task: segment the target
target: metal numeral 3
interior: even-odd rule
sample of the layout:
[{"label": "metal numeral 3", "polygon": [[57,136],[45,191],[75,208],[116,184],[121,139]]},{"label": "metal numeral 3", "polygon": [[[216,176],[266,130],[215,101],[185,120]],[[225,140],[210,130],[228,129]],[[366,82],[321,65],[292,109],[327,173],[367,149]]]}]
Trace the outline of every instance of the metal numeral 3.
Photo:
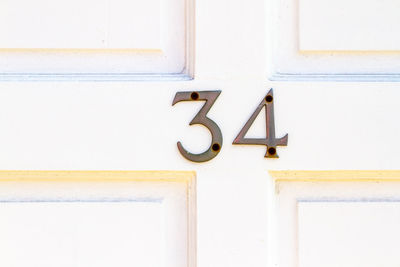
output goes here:
[{"label": "metal numeral 3", "polygon": [[182,146],[181,142],[177,142],[178,148],[183,157],[191,161],[198,162],[203,162],[208,161],[216,157],[222,148],[223,140],[222,134],[220,129],[214,121],[207,117],[207,114],[222,91],[217,91],[181,92],[177,92],[173,101],[172,105],[182,101],[206,101],[201,109],[189,124],[189,125],[198,124],[202,125],[209,129],[212,137],[212,141],[210,146],[207,151],[199,154],[194,154],[189,152]]}]

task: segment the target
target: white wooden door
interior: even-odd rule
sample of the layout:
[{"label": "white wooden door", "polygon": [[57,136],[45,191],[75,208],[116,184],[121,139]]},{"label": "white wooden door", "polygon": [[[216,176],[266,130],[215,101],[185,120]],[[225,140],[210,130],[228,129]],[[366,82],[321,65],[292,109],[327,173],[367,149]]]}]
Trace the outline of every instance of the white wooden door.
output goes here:
[{"label": "white wooden door", "polygon": [[[101,210],[115,211],[107,196],[123,199],[131,192],[141,204],[134,207],[120,207],[119,216],[131,208],[136,215],[125,219],[134,222],[137,215],[147,219],[153,224],[138,223],[136,227],[144,227],[142,239],[148,245],[141,247],[139,241],[131,246],[143,250],[142,258],[121,260],[122,255],[129,255],[129,236],[123,254],[113,257],[106,253],[87,254],[80,263],[65,261],[80,267],[96,263],[100,266],[122,266],[140,264],[144,266],[241,266],[311,267],[316,266],[398,266],[398,194],[399,128],[399,38],[397,34],[399,4],[397,0],[377,1],[266,0],[242,1],[216,0],[54,1],[2,0],[0,4],[0,165],[2,170],[42,170],[38,173],[4,172],[0,177],[9,182],[0,196],[5,204],[0,207],[0,214],[15,214],[3,225],[16,233],[21,232],[12,226],[21,219],[28,220],[24,205],[9,207],[10,199],[24,200],[33,194],[37,203],[41,198],[56,204],[55,199],[85,204],[68,206],[62,204],[33,206],[37,214],[48,214],[52,209],[58,211],[65,227],[68,213],[75,219],[92,208],[89,196],[104,204],[81,229],[89,229],[91,220],[103,220]],[[275,128],[277,138],[289,134],[288,147],[277,147],[278,159],[264,159],[266,147],[230,144],[270,89],[274,88]],[[205,127],[189,124],[204,102],[195,101],[172,103],[177,91],[199,92],[222,90],[208,115],[221,129],[224,141],[220,153],[212,160],[202,163],[187,161],[177,150],[177,140],[191,153],[201,153],[210,146],[211,136]],[[113,171],[119,172],[96,172],[90,176],[107,178],[110,190],[103,184],[92,187],[87,180],[81,186],[78,180],[89,175],[76,172],[48,173],[52,170]],[[245,137],[265,137],[265,119],[262,111]],[[53,194],[59,183],[49,186],[35,182],[43,178],[70,182]],[[137,189],[134,181],[173,181],[167,185],[145,184]],[[130,188],[113,182],[134,177]],[[164,215],[183,229],[179,232],[172,221],[153,222]],[[95,240],[88,235],[83,235],[87,249]],[[68,251],[73,251],[75,240],[66,239]],[[45,266],[36,253],[30,253],[39,266]],[[26,261],[14,261],[13,266],[26,266]],[[171,200],[167,206],[158,205],[163,198]],[[107,235],[108,245],[119,240]],[[56,232],[57,220],[48,226]],[[41,225],[42,221],[33,219],[32,224]],[[31,241],[26,247],[33,248],[36,243]],[[110,228],[99,225],[99,232]],[[50,259],[46,264],[56,266]]]}]

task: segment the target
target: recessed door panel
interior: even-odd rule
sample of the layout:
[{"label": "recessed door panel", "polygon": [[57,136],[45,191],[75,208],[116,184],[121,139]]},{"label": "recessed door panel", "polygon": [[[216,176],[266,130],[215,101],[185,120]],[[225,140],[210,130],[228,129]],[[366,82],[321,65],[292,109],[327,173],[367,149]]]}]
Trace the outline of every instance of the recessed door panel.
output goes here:
[{"label": "recessed door panel", "polygon": [[364,200],[354,200],[340,201],[301,201],[297,204],[298,214],[298,249],[300,267],[315,267],[323,265],[328,267],[341,266],[345,267],[358,266],[372,267],[379,266],[395,267],[400,264],[398,257],[398,241],[400,237],[400,231],[398,226],[400,222],[400,201],[395,201],[374,199]]},{"label": "recessed door panel", "polygon": [[115,0],[117,1],[103,0],[96,1],[60,0],[55,1],[41,0],[35,1],[19,0],[13,1],[8,0],[0,2],[0,78],[38,79],[45,78],[49,75],[51,79],[70,77],[78,77],[82,79],[109,80],[110,75],[115,80],[127,79],[134,80],[169,78],[186,79],[192,76],[191,67],[193,63],[193,20],[194,8],[191,0],[169,0],[165,1],[155,0],[141,1]]},{"label": "recessed door panel", "polygon": [[276,234],[276,264],[281,267],[316,267],[321,265],[331,267],[345,267],[364,266],[368,267],[381,266],[395,267],[400,264],[398,256],[398,241],[400,237],[400,231],[398,226],[400,222],[400,173],[396,171],[276,171],[271,173],[275,178],[276,217],[274,219]]},{"label": "recessed door panel", "polygon": [[400,19],[398,12],[400,5],[398,1],[394,0],[381,1],[377,0],[351,0],[347,1],[343,0],[336,1],[322,0],[285,0],[281,1],[275,0],[270,4],[271,11],[270,28],[271,34],[270,78],[280,80],[290,79],[320,80],[397,80],[400,73],[400,67],[398,63],[400,59],[400,37],[395,31],[400,25]]},{"label": "recessed door panel", "polygon": [[53,266],[78,267],[96,266],[103,267],[116,266],[120,267],[137,266],[152,267],[156,266],[173,267],[193,267],[196,259],[194,250],[195,238],[195,178],[192,172],[113,172],[101,171],[95,172],[75,171],[69,172],[55,171],[51,172],[31,171],[13,171],[9,172],[0,172],[0,247],[2,254],[0,265],[17,267],[34,266],[49,267]]},{"label": "recessed door panel", "polygon": [[0,49],[145,49],[155,49],[162,50],[161,43],[161,16],[162,8],[159,0],[136,1],[116,0],[111,1],[107,0],[71,0],[67,1],[59,0],[54,1],[42,0],[31,1],[25,0],[6,0],[1,2],[0,17]]},{"label": "recessed door panel", "polygon": [[299,0],[299,51],[396,51],[400,50],[400,37],[392,30],[400,26],[400,18],[398,11],[400,7],[400,3],[395,0],[387,0],[383,1],[377,0],[352,1],[340,0],[333,1],[327,0]]},{"label": "recessed door panel", "polygon": [[107,266],[164,266],[165,260],[165,233],[163,209],[162,202],[152,201],[145,202],[135,201],[124,201],[116,202],[98,201],[94,202],[64,201],[19,202],[1,202],[0,207],[0,236],[0,248],[2,252],[0,264],[4,266],[40,266],[45,267],[58,266],[62,267]]}]

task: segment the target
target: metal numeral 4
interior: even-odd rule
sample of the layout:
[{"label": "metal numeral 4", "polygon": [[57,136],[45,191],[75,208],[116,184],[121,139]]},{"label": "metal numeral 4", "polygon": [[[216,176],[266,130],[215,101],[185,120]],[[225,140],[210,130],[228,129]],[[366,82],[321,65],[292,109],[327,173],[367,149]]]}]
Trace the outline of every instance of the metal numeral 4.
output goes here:
[{"label": "metal numeral 4", "polygon": [[[233,144],[259,145],[267,145],[267,151],[264,157],[271,158],[278,158],[276,147],[279,146],[286,146],[288,142],[288,133],[283,137],[279,138],[275,138],[274,108],[274,104],[273,89],[270,89],[268,93],[258,106],[250,118],[246,123],[233,142]],[[266,117],[266,138],[246,138],[244,137],[248,131],[263,107],[265,107]]]}]

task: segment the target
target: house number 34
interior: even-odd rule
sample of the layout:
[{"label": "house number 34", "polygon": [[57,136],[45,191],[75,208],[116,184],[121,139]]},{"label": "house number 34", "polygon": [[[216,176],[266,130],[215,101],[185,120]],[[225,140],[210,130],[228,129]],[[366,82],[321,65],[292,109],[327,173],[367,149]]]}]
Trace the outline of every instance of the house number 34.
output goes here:
[{"label": "house number 34", "polygon": [[[234,140],[232,144],[255,145],[265,145],[267,149],[265,156],[267,158],[278,158],[276,147],[279,146],[286,146],[288,141],[288,134],[280,138],[275,138],[274,107],[273,89],[270,89],[266,96],[262,100],[254,112]],[[205,126],[210,131],[212,139],[210,146],[205,152],[198,154],[194,154],[187,151],[183,146],[181,142],[177,142],[178,149],[182,155],[182,156],[191,161],[198,162],[203,162],[208,161],[217,156],[221,149],[223,144],[223,139],[221,131],[217,124],[214,121],[207,117],[207,114],[222,91],[190,91],[188,92],[177,92],[173,101],[172,105],[182,101],[205,101],[204,105],[188,125],[199,124]],[[258,115],[265,106],[266,120],[266,138],[245,138],[245,136]]]}]

